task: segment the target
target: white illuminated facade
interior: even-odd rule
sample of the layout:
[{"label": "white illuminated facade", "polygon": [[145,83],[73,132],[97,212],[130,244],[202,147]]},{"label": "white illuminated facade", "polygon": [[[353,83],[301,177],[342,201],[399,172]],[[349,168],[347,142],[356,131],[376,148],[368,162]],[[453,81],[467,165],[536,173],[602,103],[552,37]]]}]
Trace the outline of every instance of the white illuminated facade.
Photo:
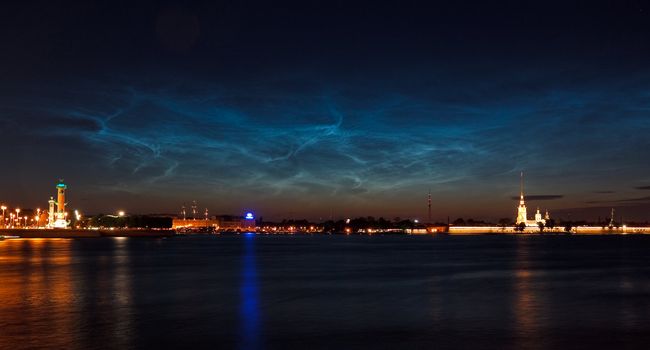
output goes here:
[{"label": "white illuminated facade", "polygon": [[538,207],[536,212],[534,220],[527,220],[527,209],[525,203],[524,195],[523,176],[523,172],[521,173],[520,196],[520,201],[518,206],[517,211],[516,225],[523,223],[527,226],[533,226],[537,227],[541,223],[546,225],[546,221],[550,219],[550,216],[547,210],[543,218]]}]

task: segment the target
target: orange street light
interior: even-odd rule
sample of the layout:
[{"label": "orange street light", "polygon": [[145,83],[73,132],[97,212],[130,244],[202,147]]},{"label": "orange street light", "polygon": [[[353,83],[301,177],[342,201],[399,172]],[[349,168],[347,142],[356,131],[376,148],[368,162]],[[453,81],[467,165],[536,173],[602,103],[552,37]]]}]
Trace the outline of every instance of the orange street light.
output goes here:
[{"label": "orange street light", "polygon": [[4,224],[5,220],[5,210],[8,208],[4,205],[3,205],[1,206],[0,207],[1,211],[2,209],[2,221]]}]

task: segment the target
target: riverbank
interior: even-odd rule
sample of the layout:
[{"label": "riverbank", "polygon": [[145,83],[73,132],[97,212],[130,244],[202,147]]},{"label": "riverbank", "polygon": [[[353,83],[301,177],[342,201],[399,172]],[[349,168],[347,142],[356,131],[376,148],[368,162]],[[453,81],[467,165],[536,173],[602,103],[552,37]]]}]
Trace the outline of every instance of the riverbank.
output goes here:
[{"label": "riverbank", "polygon": [[0,236],[12,236],[22,238],[87,238],[110,237],[169,237],[175,234],[174,230],[128,229],[109,230],[107,229],[94,230],[78,229],[0,229]]},{"label": "riverbank", "polygon": [[[478,226],[450,226],[447,233],[451,235],[465,235],[488,234],[566,234],[564,227],[545,228],[542,232],[536,227],[526,227],[523,232],[516,230],[512,227],[488,226],[484,227]],[[631,227],[625,226],[612,228],[596,226],[577,226],[571,228],[569,234],[578,235],[600,235],[623,234],[650,234],[650,227]]]},{"label": "riverbank", "polygon": [[[311,235],[316,234],[333,235],[448,235],[452,236],[479,235],[595,235],[642,234],[650,234],[650,227],[630,227],[614,229],[595,227],[574,227],[569,233],[560,228],[549,230],[539,231],[538,229],[528,228],[522,232],[511,228],[493,227],[451,227],[448,231],[426,232],[389,232],[355,233],[338,232],[334,233],[326,232],[273,232],[257,231],[256,234],[267,235]],[[239,235],[247,232],[218,231],[210,232],[178,232],[172,229],[62,229],[0,229],[0,236],[26,238],[82,238],[105,237],[160,237],[206,235]]]}]

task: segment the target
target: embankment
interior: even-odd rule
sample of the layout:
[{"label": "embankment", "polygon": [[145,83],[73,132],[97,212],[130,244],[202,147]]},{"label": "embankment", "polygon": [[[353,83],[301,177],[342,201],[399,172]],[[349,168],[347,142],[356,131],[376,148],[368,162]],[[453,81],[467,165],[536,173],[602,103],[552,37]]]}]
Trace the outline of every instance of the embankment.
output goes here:
[{"label": "embankment", "polygon": [[176,233],[172,230],[129,229],[107,230],[96,230],[74,229],[0,229],[0,235],[9,236],[15,236],[23,238],[76,238],[111,237],[167,237],[172,236]]}]

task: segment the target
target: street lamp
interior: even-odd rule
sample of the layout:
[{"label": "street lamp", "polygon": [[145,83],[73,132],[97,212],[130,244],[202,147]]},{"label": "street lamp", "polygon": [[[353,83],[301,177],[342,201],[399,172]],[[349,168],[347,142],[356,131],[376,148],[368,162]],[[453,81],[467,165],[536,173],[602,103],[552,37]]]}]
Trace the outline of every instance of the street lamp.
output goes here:
[{"label": "street lamp", "polygon": [[16,208],[15,210],[16,212],[16,219],[18,222],[19,225],[19,221],[20,219],[19,214],[21,210],[20,208]]},{"label": "street lamp", "polygon": [[118,214],[119,217],[121,217],[125,216],[125,212],[123,211],[119,211]]},{"label": "street lamp", "polygon": [[5,219],[5,210],[8,208],[4,205],[3,205],[1,206],[0,207],[1,211],[2,209],[2,222],[4,225]]}]

